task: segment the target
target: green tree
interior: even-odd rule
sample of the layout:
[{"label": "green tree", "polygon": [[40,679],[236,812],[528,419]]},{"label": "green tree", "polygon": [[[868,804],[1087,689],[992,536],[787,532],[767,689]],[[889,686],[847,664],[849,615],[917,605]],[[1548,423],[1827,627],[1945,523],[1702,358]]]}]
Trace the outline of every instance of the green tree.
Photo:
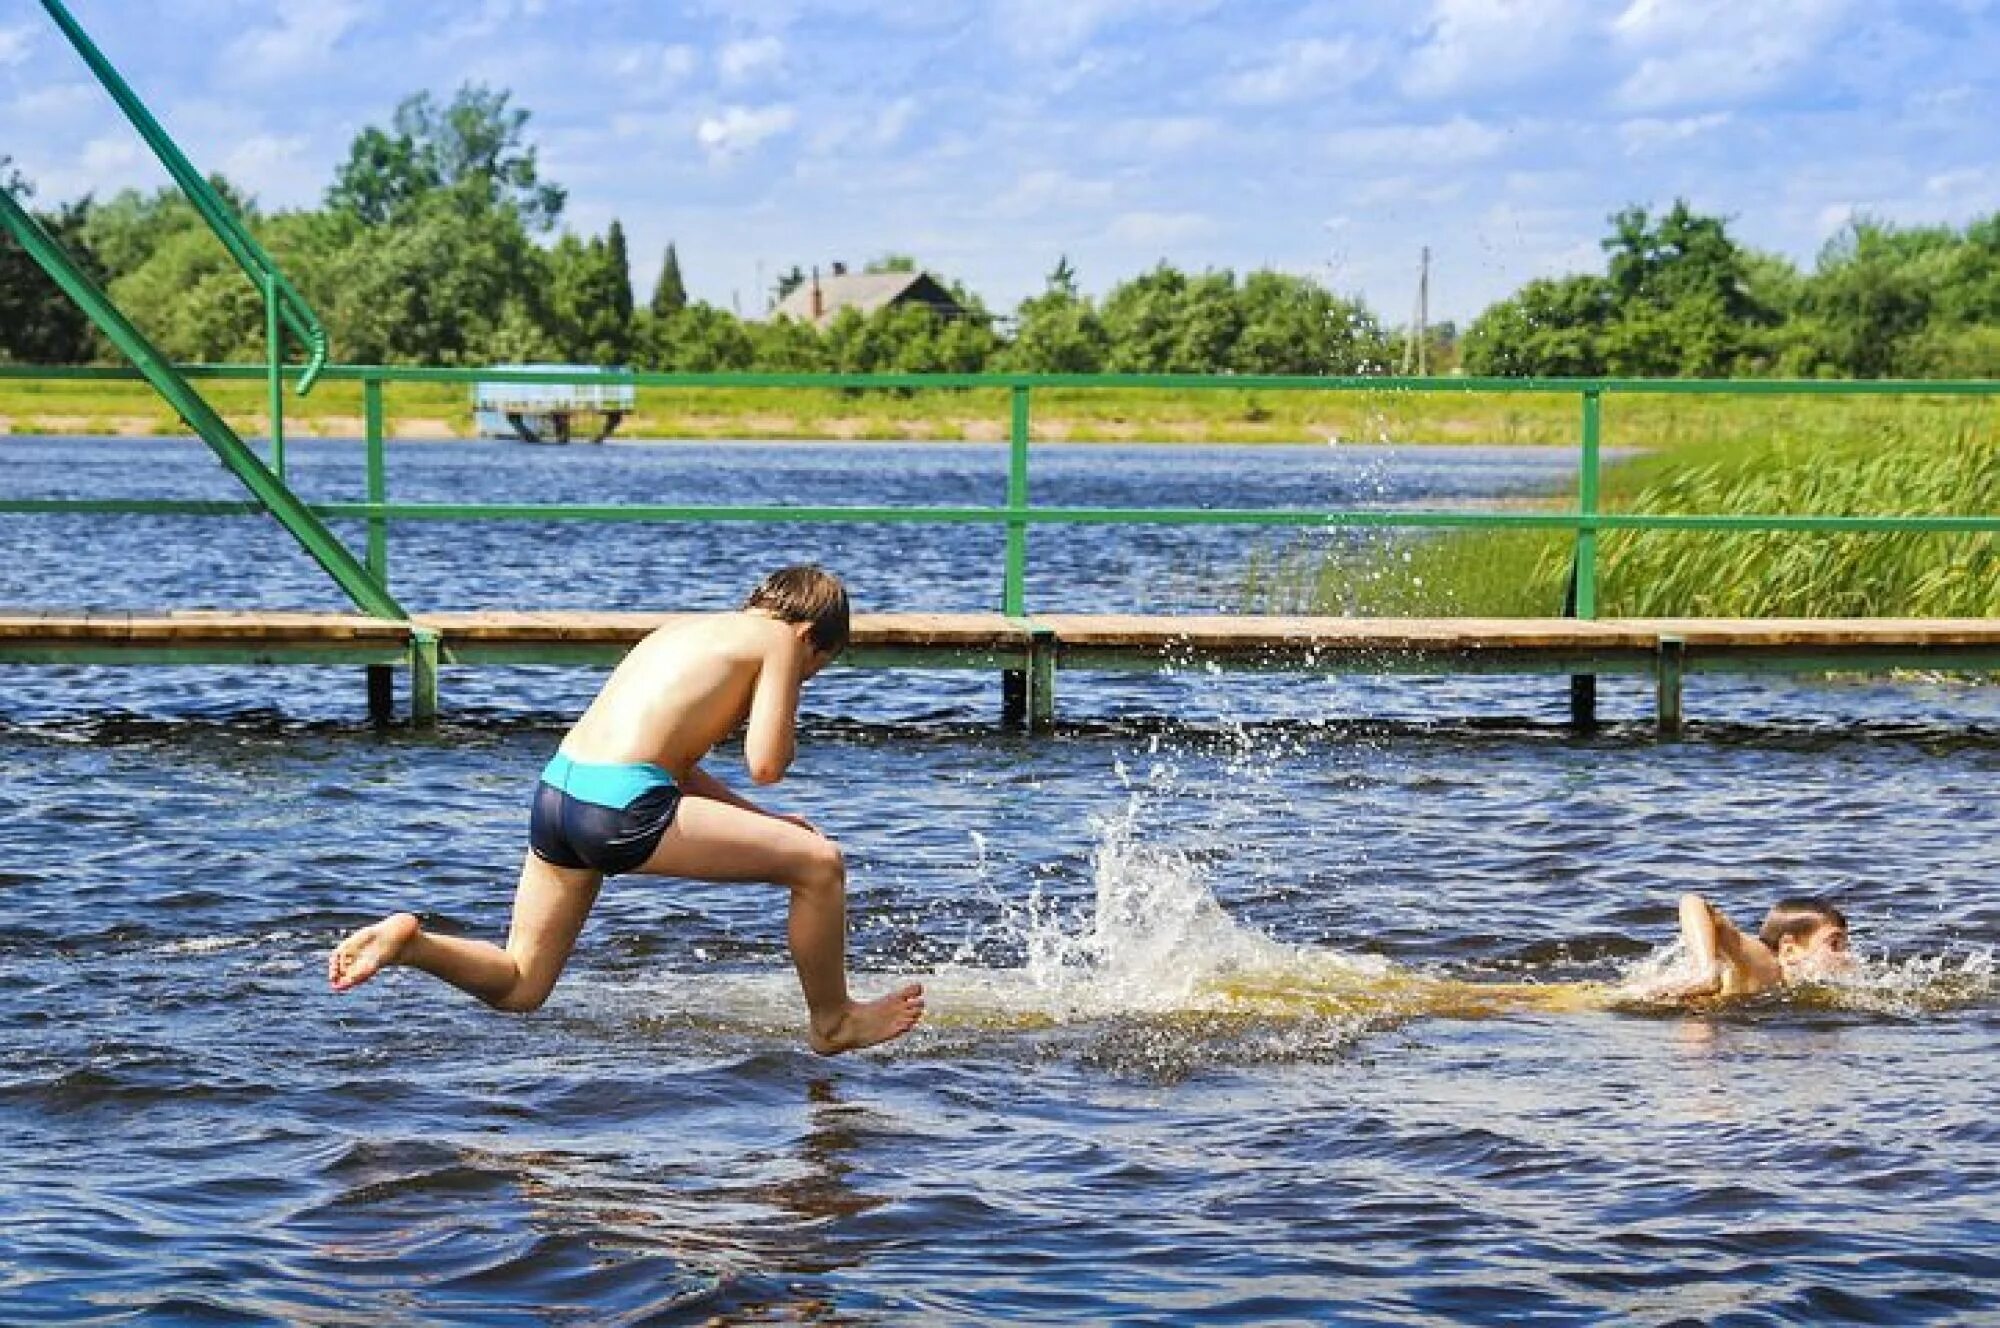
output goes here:
[{"label": "green tree", "polygon": [[1601,342],[1608,369],[1615,374],[1719,376],[1733,371],[1749,343],[1751,329],[1776,323],[1773,312],[1756,304],[1749,280],[1749,256],[1729,237],[1724,220],[1695,213],[1682,199],[1656,220],[1642,207],[1630,207],[1612,216],[1613,234],[1601,243],[1609,258],[1607,280],[1614,313]]},{"label": "green tree", "polygon": [[547,302],[556,339],[567,359],[602,365],[624,364],[631,356],[633,302],[627,249],[621,225],[614,219],[605,237],[581,241],[572,235],[564,235],[546,256],[550,283]]},{"label": "green tree", "polygon": [[461,87],[449,104],[441,107],[427,91],[407,98],[395,110],[389,131],[369,126],[355,140],[326,197],[329,206],[350,211],[370,225],[383,225],[402,217],[423,198],[437,191],[470,188],[491,204],[514,212],[530,231],[546,232],[558,222],[567,197],[562,187],[540,180],[536,149],[524,141],[529,112],[509,105],[511,93],[470,84]]},{"label": "green tree", "polygon": [[1859,219],[1846,226],[1824,248],[1804,294],[1803,309],[1811,317],[1817,355],[1825,365],[1842,374],[1860,377],[1888,377],[1902,371],[1912,344],[1931,322],[1939,287],[1950,271],[1955,238],[1947,227],[1899,230],[1878,222]]},{"label": "green tree", "polygon": [[[88,318],[10,235],[0,239],[0,358],[30,363],[77,363],[101,357],[105,350]],[[35,213],[37,220],[94,280],[102,281],[105,274],[84,238],[91,208],[89,198],[60,207],[54,214]],[[32,196],[32,186],[14,168],[9,158],[0,154],[0,185],[24,205]]]},{"label": "green tree", "polygon": [[774,284],[772,299],[774,305],[781,302],[794,291],[805,284],[807,276],[801,266],[794,264],[789,270],[780,274]]},{"label": "green tree", "polygon": [[1261,374],[1339,375],[1363,372],[1383,360],[1383,332],[1374,316],[1358,302],[1342,299],[1307,278],[1265,270],[1248,274],[1236,295],[1242,326],[1227,366],[1239,372]]},{"label": "green tree", "polygon": [[656,371],[709,372],[748,370],[757,363],[758,345],[739,319],[729,312],[697,301],[661,317],[648,312],[642,320],[638,356],[646,368]]},{"label": "green tree", "polygon": [[651,298],[650,307],[654,314],[665,319],[688,306],[688,296],[675,246],[670,242],[667,247],[661,273]]},{"label": "green tree", "polygon": [[1044,293],[1022,302],[1017,311],[1014,338],[1004,357],[1008,367],[1025,372],[1080,374],[1102,372],[1112,349],[1104,323],[1087,297],[1079,293],[1074,269],[1065,257],[1049,275]]},{"label": "green tree", "polygon": [[[476,364],[519,357],[496,353],[517,343],[524,321],[545,330],[556,327],[545,296],[551,285],[549,258],[531,242],[513,208],[496,204],[479,189],[440,190],[417,202],[397,224],[377,228],[354,226],[354,239],[326,261],[319,305],[343,358],[359,362]],[[508,346],[500,343],[507,328]]]},{"label": "green tree", "polygon": [[1605,372],[1604,332],[1612,320],[1612,294],[1605,279],[1592,275],[1580,274],[1562,278],[1530,280],[1517,294],[1486,309],[1468,326],[1462,342],[1464,365],[1473,374],[1491,376],[1599,376]]}]

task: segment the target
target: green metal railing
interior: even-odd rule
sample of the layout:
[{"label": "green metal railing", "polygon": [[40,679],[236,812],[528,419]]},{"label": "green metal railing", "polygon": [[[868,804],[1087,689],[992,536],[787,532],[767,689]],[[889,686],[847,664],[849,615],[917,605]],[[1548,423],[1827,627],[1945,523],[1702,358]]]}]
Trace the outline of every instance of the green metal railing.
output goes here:
[{"label": "green metal railing", "polygon": [[283,525],[359,607],[377,616],[401,616],[402,610],[385,588],[291,491],[285,482],[283,384],[286,374],[284,332],[289,329],[305,348],[306,362],[296,375],[299,394],[308,392],[327,363],[328,339],[315,314],[212,186],[199,173],[59,0],[43,0],[43,7],[154,152],[199,214],[264,297],[267,362],[257,372],[266,382],[272,465],[267,467],[196,390],[178,366],[169,361],[53,237],[10,188],[0,187],[0,231],[11,235],[108,338],[253,495]]},{"label": "green metal railing", "polygon": [[[322,374],[327,381],[361,384],[365,440],[365,501],[315,503],[305,510],[316,520],[358,520],[367,523],[366,571],[385,594],[389,575],[388,523],[423,520],[489,521],[869,523],[984,524],[1003,526],[1006,537],[999,601],[1003,613],[1025,616],[1030,528],[1042,526],[1165,524],[1214,526],[1523,529],[1567,530],[1575,537],[1571,612],[1584,619],[1597,616],[1597,534],[1606,530],[2000,533],[2000,514],[1931,515],[1659,514],[1601,511],[1602,405],[1608,395],[1735,395],[2000,397],[2000,382],[1534,379],[1440,379],[1150,376],[697,374],[591,374],[588,382],[663,389],[696,387],[1003,391],[1009,400],[1006,499],[1001,505],[935,506],[469,503],[391,502],[387,490],[384,389],[389,384],[556,383],[583,381],[582,375],[557,371],[445,369],[331,365]],[[1031,499],[1032,397],[1038,389],[1144,388],[1185,392],[1228,391],[1567,393],[1578,399],[1578,459],[1574,507],[1542,511],[1104,507],[1036,506]],[[240,515],[266,509],[256,504],[192,500],[56,500],[0,498],[0,513],[120,513],[201,516]],[[123,380],[136,376],[127,369],[0,366],[0,379]],[[191,366],[180,370],[189,379],[241,380],[262,376],[266,366]],[[358,600],[364,610],[386,617],[402,613]]]}]

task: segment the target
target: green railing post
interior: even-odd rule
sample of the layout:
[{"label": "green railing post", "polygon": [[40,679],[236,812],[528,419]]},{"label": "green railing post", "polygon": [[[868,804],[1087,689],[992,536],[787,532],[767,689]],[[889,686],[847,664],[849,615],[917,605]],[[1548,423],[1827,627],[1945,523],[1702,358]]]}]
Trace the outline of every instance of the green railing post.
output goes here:
[{"label": "green railing post", "polygon": [[380,505],[386,502],[386,465],[384,428],[383,383],[378,377],[370,376],[363,380],[364,428],[366,452],[366,497],[372,509],[367,525],[366,564],[371,575],[386,589],[389,584],[386,519],[379,512]]},{"label": "green railing post", "polygon": [[[366,460],[366,497],[371,511],[367,521],[366,565],[371,576],[386,590],[389,584],[386,519],[380,515],[380,507],[386,500],[386,471],[384,441],[383,385],[380,379],[371,375],[363,380],[364,429]],[[393,717],[393,670],[387,665],[371,665],[367,671],[368,708],[371,720],[378,725],[387,725]]]},{"label": "green railing post", "polygon": [[1575,552],[1576,582],[1575,617],[1592,620],[1597,614],[1596,556],[1597,532],[1594,519],[1599,513],[1600,448],[1601,434],[1601,388],[1587,387],[1582,393],[1582,430],[1578,498],[1579,522],[1576,535]]},{"label": "green railing post", "polygon": [[1030,414],[1030,387],[1016,382],[1011,389],[1010,460],[1007,494],[1006,556],[1003,593],[1003,613],[1016,617],[1025,615],[1025,584],[1029,463]]},{"label": "green railing post", "polygon": [[266,301],[266,318],[269,430],[272,449],[272,466],[281,481],[287,477],[283,420],[283,388],[282,381],[283,347],[278,290],[275,275],[267,272],[260,283]]}]

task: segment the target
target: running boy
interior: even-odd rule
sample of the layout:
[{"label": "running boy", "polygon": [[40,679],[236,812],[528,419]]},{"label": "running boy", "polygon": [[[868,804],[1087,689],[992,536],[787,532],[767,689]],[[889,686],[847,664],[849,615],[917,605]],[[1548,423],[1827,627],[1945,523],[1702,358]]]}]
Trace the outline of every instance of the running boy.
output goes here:
[{"label": "running boy", "polygon": [[1768,913],[1757,936],[1746,936],[1699,894],[1689,893],[1680,898],[1679,911],[1681,934],[1696,971],[1686,983],[1675,983],[1669,994],[1681,997],[1714,995],[1732,997],[1759,994],[1787,984],[1833,976],[1854,967],[1848,948],[1847,922],[1841,911],[1824,898],[1795,898],[1780,900]]},{"label": "running boy", "polygon": [[734,792],[698,765],[711,748],[747,720],[743,745],[750,776],[758,785],[778,782],[793,761],[799,688],[844,648],[849,632],[849,599],[837,578],[815,566],[793,566],[772,574],[750,595],[742,611],[702,616],[656,630],[626,655],[543,771],[531,806],[530,837],[506,946],[426,932],[411,913],[397,913],[347,936],[329,958],[329,978],[335,991],[349,991],[391,964],[421,969],[503,1011],[531,1011],[543,1005],[566,963],[605,876],[634,873],[718,882],[769,881],[790,890],[788,940],[808,1008],[812,1049],[828,1055],[884,1042],[906,1033],[924,1014],[922,988],[913,983],[868,1003],[850,998],[845,971],[845,868],[841,848],[800,818],[765,811]]}]

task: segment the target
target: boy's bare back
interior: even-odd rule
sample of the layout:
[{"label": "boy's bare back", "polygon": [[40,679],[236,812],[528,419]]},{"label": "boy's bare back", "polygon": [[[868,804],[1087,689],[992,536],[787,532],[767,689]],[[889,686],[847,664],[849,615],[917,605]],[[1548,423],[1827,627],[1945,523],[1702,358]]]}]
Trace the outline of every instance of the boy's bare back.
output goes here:
[{"label": "boy's bare back", "polygon": [[695,616],[655,630],[624,658],[562,744],[574,759],[598,762],[651,762],[685,781],[689,770],[748,717],[753,724],[744,741],[753,779],[767,784],[789,765],[793,748],[793,718],[804,673],[798,627],[753,610]]}]

